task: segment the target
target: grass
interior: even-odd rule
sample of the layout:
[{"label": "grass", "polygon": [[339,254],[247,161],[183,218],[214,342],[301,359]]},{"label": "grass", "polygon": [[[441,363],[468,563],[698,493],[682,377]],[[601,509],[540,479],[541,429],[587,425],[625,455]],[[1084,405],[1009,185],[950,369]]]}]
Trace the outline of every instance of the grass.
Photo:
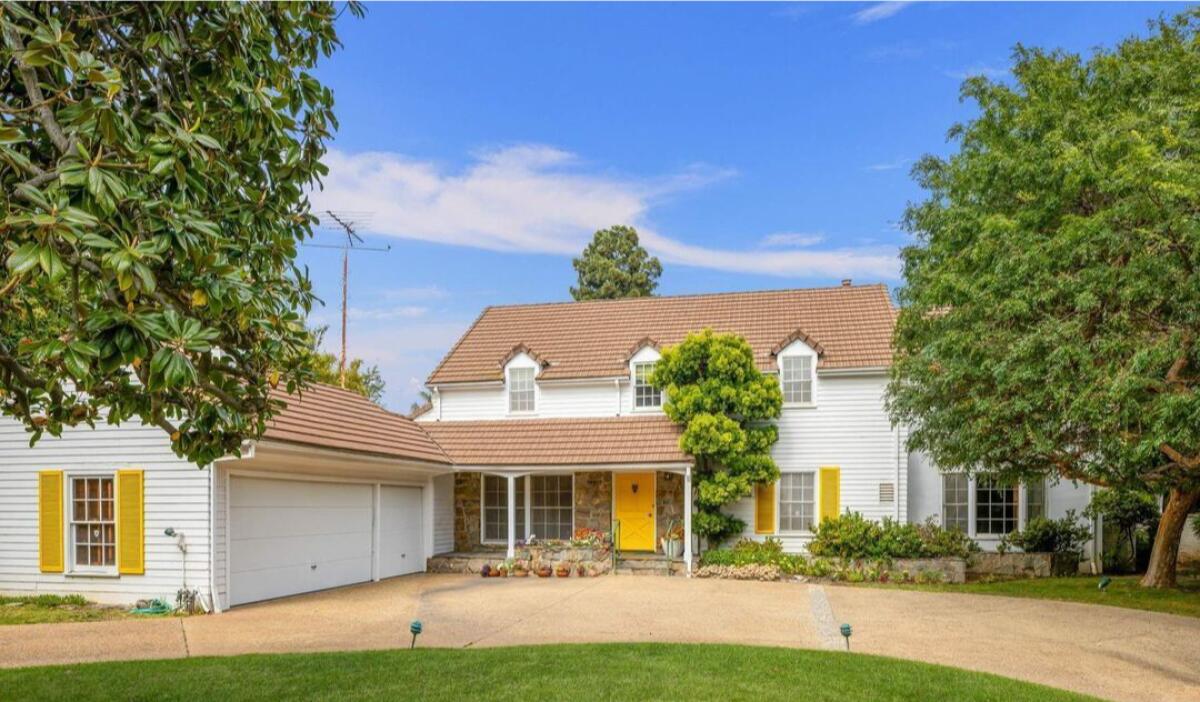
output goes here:
[{"label": "grass", "polygon": [[1141,576],[1112,576],[1110,586],[1104,592],[1098,588],[1099,576],[1088,576],[1008,580],[960,584],[890,584],[877,586],[943,592],[951,592],[1045,599],[1105,605],[1195,617],[1200,617],[1200,576],[1181,576],[1176,589],[1164,590],[1143,588],[1138,585]]},{"label": "grass", "polygon": [[808,702],[845,702],[941,699],[962,702],[1080,701],[1092,698],[987,674],[896,659],[836,652],[725,645],[663,644],[589,644],[480,649],[429,649],[334,653],[268,655],[111,663],[0,670],[0,690],[16,691],[21,699],[126,700],[339,700],[521,700],[589,699],[790,700],[802,698]]},{"label": "grass", "polygon": [[97,605],[78,595],[59,596],[55,595],[38,595],[36,596],[0,596],[0,625],[12,625],[106,620],[121,618],[129,615],[123,608]]}]

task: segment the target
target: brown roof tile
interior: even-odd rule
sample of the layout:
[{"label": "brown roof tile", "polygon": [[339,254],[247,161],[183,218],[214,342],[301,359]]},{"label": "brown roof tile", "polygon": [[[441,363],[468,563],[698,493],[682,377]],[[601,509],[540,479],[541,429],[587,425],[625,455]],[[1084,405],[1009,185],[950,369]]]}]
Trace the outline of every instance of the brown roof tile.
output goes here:
[{"label": "brown roof tile", "polygon": [[263,438],[290,443],[443,464],[450,464],[449,458],[418,424],[407,418],[388,411],[356,393],[324,384],[314,384],[298,397],[281,392],[274,393],[275,398],[287,404],[269,423]]},{"label": "brown roof tile", "polygon": [[487,308],[430,375],[428,384],[502,380],[502,370],[496,362],[520,344],[537,351],[540,361],[548,364],[539,376],[543,379],[611,377],[625,375],[630,349],[648,337],[664,347],[682,341],[687,333],[710,327],[719,332],[735,332],[745,337],[754,349],[757,363],[764,370],[776,369],[771,351],[790,337],[806,338],[823,350],[818,366],[824,370],[889,366],[891,359],[891,337],[896,315],[885,285],[822,288],[491,307]]},{"label": "brown roof tile", "polygon": [[680,428],[664,416],[620,417],[427,422],[421,424],[456,464],[461,466],[546,465],[590,465],[628,463],[651,464],[691,461],[678,447]]}]

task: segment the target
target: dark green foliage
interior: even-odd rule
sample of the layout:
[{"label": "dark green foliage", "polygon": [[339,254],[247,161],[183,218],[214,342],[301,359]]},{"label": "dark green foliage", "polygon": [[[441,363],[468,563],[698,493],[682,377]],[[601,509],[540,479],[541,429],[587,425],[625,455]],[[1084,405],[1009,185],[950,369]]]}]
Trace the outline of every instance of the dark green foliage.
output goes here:
[{"label": "dark green foliage", "polygon": [[595,232],[593,239],[587,246],[580,257],[572,261],[578,276],[578,286],[570,289],[573,298],[578,301],[589,300],[643,297],[652,295],[662,271],[661,263],[640,246],[637,231],[631,227],[618,225]]},{"label": "dark green foliage", "polygon": [[959,530],[946,529],[930,521],[920,524],[901,523],[886,517],[880,522],[866,519],[859,513],[847,512],[835,518],[822,521],[818,526],[807,549],[813,556],[857,560],[885,561],[901,558],[966,557],[979,550],[978,545]]},{"label": "dark green foliage", "polygon": [[[346,365],[345,389],[352,391],[378,404],[382,401],[386,384],[377,365],[367,365],[361,358],[351,358]],[[328,327],[312,330],[313,340],[310,361],[315,381],[330,385],[339,386],[341,381],[338,367],[338,356],[332,353],[322,352],[319,347]]]},{"label": "dark green foliage", "polygon": [[1014,547],[1028,553],[1048,553],[1081,555],[1084,545],[1091,537],[1091,528],[1087,523],[1079,519],[1074,510],[1068,510],[1063,518],[1056,520],[1040,517],[1030,518],[1023,531],[1015,531],[1001,538],[1001,548]]},{"label": "dark green foliage", "polygon": [[1119,489],[1105,489],[1096,492],[1083,514],[1090,519],[1102,518],[1105,526],[1114,528],[1120,533],[1121,539],[1117,544],[1105,544],[1107,552],[1115,553],[1120,549],[1115,547],[1128,546],[1127,562],[1123,565],[1134,571],[1138,566],[1139,542],[1147,539],[1156,527],[1159,514],[1158,502],[1153,495],[1139,491]]},{"label": "dark green foliage", "polygon": [[742,337],[732,334],[718,334],[707,328],[701,332],[689,334],[681,344],[664,349],[650,381],[665,392],[664,413],[684,428],[679,447],[696,458],[696,512],[693,519],[693,529],[715,544],[744,528],[744,522],[720,511],[722,507],[750,495],[754,485],[778,480],[779,470],[770,455],[770,448],[778,438],[777,428],[770,422],[779,416],[782,408],[782,395],[777,379],[765,375],[756,367],[751,347]]},{"label": "dark green foliage", "polygon": [[792,575],[809,573],[807,560],[801,554],[789,554],[784,552],[782,544],[779,540],[769,538],[763,541],[740,539],[732,548],[707,550],[701,557],[701,565],[743,566],[748,565],[774,565],[779,567],[782,573]]},{"label": "dark green foliage", "polygon": [[303,315],[313,300],[307,276],[293,266],[298,243],[310,235],[313,222],[305,192],[327,171],[320,161],[335,125],[332,94],[310,71],[339,45],[333,24],[338,8],[329,3],[6,3],[0,9],[0,101],[5,117],[0,126],[0,199],[5,213],[0,288],[0,411],[22,421],[36,438],[105,416],[113,424],[136,417],[171,434],[174,451],[200,464],[237,451],[245,439],[258,436],[275,408],[267,392],[276,383],[293,392],[312,379]]}]

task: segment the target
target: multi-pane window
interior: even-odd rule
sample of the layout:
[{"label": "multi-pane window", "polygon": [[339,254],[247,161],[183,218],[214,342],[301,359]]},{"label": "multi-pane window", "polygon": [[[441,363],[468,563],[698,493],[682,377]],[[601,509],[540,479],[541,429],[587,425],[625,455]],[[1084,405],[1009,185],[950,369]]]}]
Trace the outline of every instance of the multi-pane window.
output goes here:
[{"label": "multi-pane window", "polygon": [[993,478],[979,477],[976,486],[976,534],[997,535],[1007,534],[1017,529],[1017,488],[1012,485],[1005,485]]},{"label": "multi-pane window", "polygon": [[661,391],[648,382],[655,364],[651,362],[634,364],[634,388],[635,408],[656,408],[662,406],[662,395]]},{"label": "multi-pane window", "polygon": [[1040,517],[1045,517],[1046,513],[1046,485],[1045,480],[1038,480],[1026,484],[1025,521]]},{"label": "multi-pane window", "polygon": [[532,412],[535,408],[534,368],[512,368],[508,370],[509,392],[509,412]]},{"label": "multi-pane window", "polygon": [[[483,541],[506,542],[508,537],[508,523],[507,478],[499,476],[485,475],[483,479]],[[519,540],[525,538],[525,478],[516,478],[516,535]]]},{"label": "multi-pane window", "polygon": [[966,533],[969,528],[969,480],[967,475],[959,473],[951,473],[942,475],[943,483],[943,502],[942,506],[943,526],[947,529],[956,529]]},{"label": "multi-pane window", "polygon": [[813,526],[815,502],[815,477],[811,471],[801,473],[782,473],[779,485],[779,529],[784,532],[795,531],[811,531]]},{"label": "multi-pane window", "polygon": [[115,565],[116,558],[114,481],[112,477],[79,477],[71,479],[71,506],[70,533],[73,546],[74,566],[85,568],[107,568]]},{"label": "multi-pane window", "polygon": [[531,533],[540,539],[570,539],[573,534],[573,512],[572,475],[550,475],[548,476],[530,476],[531,486]]},{"label": "multi-pane window", "polygon": [[810,404],[813,400],[812,358],[808,356],[784,356],[779,359],[783,399],[786,404]]}]

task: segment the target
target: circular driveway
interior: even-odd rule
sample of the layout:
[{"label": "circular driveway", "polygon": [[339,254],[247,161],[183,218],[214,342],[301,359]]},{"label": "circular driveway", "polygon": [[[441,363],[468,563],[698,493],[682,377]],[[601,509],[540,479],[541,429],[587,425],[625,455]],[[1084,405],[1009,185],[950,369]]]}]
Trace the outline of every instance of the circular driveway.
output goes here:
[{"label": "circular driveway", "polygon": [[15,666],[100,660],[407,647],[409,621],[420,618],[425,625],[418,646],[495,646],[549,643],[642,641],[711,642],[818,648],[845,648],[836,627],[845,621],[853,625],[852,650],[985,671],[1118,700],[1200,701],[1200,619],[1098,606],[1027,599],[791,583],[768,583],[652,577],[486,579],[454,575],[417,575],[241,607],[216,616],[0,627],[0,666]]}]

